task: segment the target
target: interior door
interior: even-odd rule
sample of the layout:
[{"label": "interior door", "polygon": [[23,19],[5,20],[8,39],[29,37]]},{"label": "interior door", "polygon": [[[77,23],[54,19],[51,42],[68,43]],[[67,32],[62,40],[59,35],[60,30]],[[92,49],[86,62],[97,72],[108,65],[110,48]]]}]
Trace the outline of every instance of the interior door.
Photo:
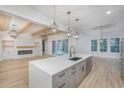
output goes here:
[{"label": "interior door", "polygon": [[43,55],[47,55],[47,46],[48,48],[47,44],[47,40],[42,40],[42,51]]},{"label": "interior door", "polygon": [[42,40],[42,52],[44,56],[45,53],[45,40]]}]

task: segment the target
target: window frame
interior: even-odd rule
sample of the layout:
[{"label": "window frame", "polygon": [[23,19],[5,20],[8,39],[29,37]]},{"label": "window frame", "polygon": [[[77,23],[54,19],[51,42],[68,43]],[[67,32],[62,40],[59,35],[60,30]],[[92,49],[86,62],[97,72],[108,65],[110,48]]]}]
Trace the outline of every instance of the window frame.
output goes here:
[{"label": "window frame", "polygon": [[[106,38],[102,39],[102,42],[101,42],[100,43],[100,52],[108,52],[108,39],[104,39]],[[100,38],[100,42],[101,40]]]},{"label": "window frame", "polygon": [[[120,38],[110,38],[110,52],[113,53],[120,53]],[[113,42],[113,40],[114,40],[114,41]],[[113,44],[113,45],[112,46],[112,44]]]},{"label": "window frame", "polygon": [[98,46],[98,40],[96,39],[92,40],[91,41],[91,51],[93,52],[97,52],[98,48],[97,50]]}]

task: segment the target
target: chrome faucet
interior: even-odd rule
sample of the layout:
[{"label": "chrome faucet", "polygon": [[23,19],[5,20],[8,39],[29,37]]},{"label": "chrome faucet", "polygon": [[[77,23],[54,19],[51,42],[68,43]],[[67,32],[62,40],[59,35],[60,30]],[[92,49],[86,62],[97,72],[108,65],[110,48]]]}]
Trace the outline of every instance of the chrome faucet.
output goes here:
[{"label": "chrome faucet", "polygon": [[[72,56],[72,52],[74,56],[75,54],[75,46],[73,44],[70,48],[70,52],[69,56],[71,60]],[[72,51],[72,49],[73,49],[73,50]]]}]

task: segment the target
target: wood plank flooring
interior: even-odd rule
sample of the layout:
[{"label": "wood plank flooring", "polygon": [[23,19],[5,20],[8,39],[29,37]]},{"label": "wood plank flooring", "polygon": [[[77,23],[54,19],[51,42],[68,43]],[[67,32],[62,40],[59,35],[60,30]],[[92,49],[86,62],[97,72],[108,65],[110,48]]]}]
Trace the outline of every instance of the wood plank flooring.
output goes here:
[{"label": "wood plank flooring", "polygon": [[14,60],[9,60],[1,62],[0,63],[0,87],[3,88],[24,88],[28,87],[28,62],[32,60],[39,59],[47,58],[51,56],[43,56],[41,57],[37,57],[29,58]]},{"label": "wood plank flooring", "polygon": [[121,80],[120,75],[120,67],[119,63],[120,64],[119,60],[115,59],[103,58],[94,58],[94,67],[92,71],[90,73],[84,80],[83,83],[82,81],[79,87],[80,88],[84,87],[85,88],[120,88],[124,87],[124,81]]},{"label": "wood plank flooring", "polygon": [[[102,58],[94,58],[94,67],[93,69],[88,76],[84,79],[79,86],[79,88],[119,88],[124,87],[124,81],[122,81],[120,77],[119,64],[118,60]],[[40,57],[36,57],[23,59],[17,60],[10,60],[2,62],[0,62],[0,87],[3,88],[27,88],[28,86],[28,62],[31,60],[46,58],[51,57],[49,56],[44,56]]]}]

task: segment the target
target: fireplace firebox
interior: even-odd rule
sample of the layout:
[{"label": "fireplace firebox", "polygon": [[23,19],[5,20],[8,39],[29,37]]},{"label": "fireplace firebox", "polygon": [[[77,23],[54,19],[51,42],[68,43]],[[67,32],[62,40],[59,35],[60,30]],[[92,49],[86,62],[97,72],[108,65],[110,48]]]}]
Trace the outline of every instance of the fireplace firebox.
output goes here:
[{"label": "fireplace firebox", "polygon": [[18,53],[18,55],[22,55],[31,54],[34,52],[31,50],[19,50]]}]

